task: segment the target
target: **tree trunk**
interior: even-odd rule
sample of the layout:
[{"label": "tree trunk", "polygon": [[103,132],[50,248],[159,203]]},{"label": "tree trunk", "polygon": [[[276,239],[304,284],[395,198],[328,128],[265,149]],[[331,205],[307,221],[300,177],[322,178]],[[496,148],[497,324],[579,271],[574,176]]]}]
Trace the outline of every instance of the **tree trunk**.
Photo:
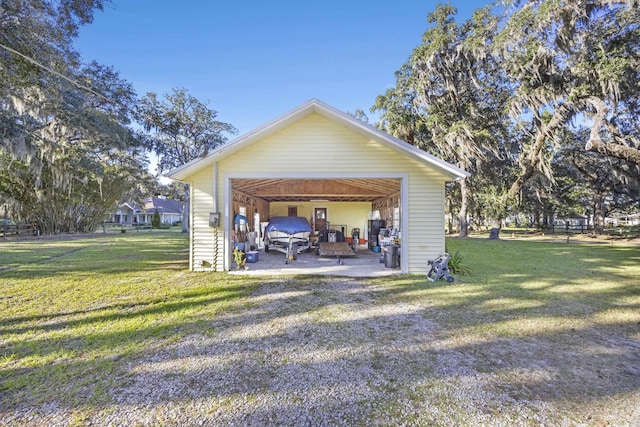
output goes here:
[{"label": "tree trunk", "polygon": [[447,230],[447,234],[452,234],[453,230],[453,213],[450,198],[451,197],[446,195],[447,192],[445,190],[445,217]]},{"label": "tree trunk", "polygon": [[459,231],[459,237],[465,238],[468,237],[468,222],[467,218],[468,212],[468,208],[469,190],[466,179],[460,180],[461,198],[461,205],[458,217],[459,219],[460,230]]},{"label": "tree trunk", "polygon": [[[640,166],[640,150],[632,144],[627,145],[627,141],[613,142],[603,142],[600,133],[601,128],[606,125],[609,127],[616,127],[607,121],[606,118],[609,113],[609,109],[603,100],[595,96],[591,96],[586,99],[596,110],[596,114],[592,118],[593,121],[589,138],[585,145],[585,149],[602,153],[608,156],[622,159]],[[609,129],[611,134],[621,133],[623,132],[614,132],[619,129]]]},{"label": "tree trunk", "polygon": [[543,209],[544,210],[543,217],[543,222],[542,227],[544,228],[553,226],[554,222],[554,215],[552,209],[548,206],[544,206]]},{"label": "tree trunk", "polygon": [[594,232],[597,234],[604,234],[604,228],[606,213],[605,200],[605,196],[598,196],[594,204],[594,211],[593,220]]},{"label": "tree trunk", "polygon": [[184,196],[185,204],[183,212],[182,227],[182,233],[188,233],[189,231],[190,204],[190,186],[186,183],[184,187],[185,188],[185,192]]}]

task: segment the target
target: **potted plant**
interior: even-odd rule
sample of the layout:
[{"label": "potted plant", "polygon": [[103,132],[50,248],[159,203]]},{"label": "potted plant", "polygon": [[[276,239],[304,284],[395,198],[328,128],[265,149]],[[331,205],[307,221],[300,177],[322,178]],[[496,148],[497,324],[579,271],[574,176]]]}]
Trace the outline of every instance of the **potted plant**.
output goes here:
[{"label": "potted plant", "polygon": [[236,264],[236,269],[238,269],[242,268],[246,270],[247,268],[245,264],[246,262],[246,256],[245,252],[236,247],[233,252],[234,260]]}]

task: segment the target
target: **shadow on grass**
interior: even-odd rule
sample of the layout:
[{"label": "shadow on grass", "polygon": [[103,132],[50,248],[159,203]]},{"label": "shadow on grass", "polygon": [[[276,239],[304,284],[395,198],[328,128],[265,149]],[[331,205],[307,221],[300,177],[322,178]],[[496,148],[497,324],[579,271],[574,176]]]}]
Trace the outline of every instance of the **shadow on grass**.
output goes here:
[{"label": "shadow on grass", "polygon": [[[638,251],[617,248],[579,249],[567,254],[567,246],[541,244],[545,247],[470,245],[465,248],[473,274],[454,284],[428,282],[424,277],[412,275],[377,279],[356,279],[304,276],[263,280],[219,274],[190,274],[201,279],[201,288],[179,291],[165,297],[144,299],[132,305],[114,303],[95,309],[43,316],[7,318],[1,322],[3,335],[27,335],[0,347],[0,354],[7,360],[0,374],[3,399],[0,404],[2,412],[55,399],[63,406],[79,409],[119,403],[149,408],[164,403],[186,402],[204,398],[214,399],[220,407],[229,404],[224,422],[235,423],[285,422],[313,408],[327,422],[398,422],[436,399],[460,400],[460,390],[469,396],[454,409],[464,414],[509,401],[515,415],[522,406],[534,412],[535,400],[563,406],[547,414],[547,421],[558,421],[558,414],[585,422],[585,411],[566,412],[567,408],[617,400],[619,396],[640,392],[640,346],[637,313],[640,294],[636,273]],[[266,394],[281,396],[277,407],[251,408],[243,399]],[[19,360],[45,358],[49,362],[21,368]],[[360,407],[363,418],[349,419],[345,407]],[[59,380],[68,385],[59,394],[50,395]],[[475,386],[461,380],[468,377],[480,378]],[[438,423],[426,412],[418,420]],[[162,264],[162,255],[152,257]]]},{"label": "shadow on grass", "polygon": [[[27,357],[31,346],[48,347],[52,354],[95,351],[113,347],[113,352],[89,362],[81,356],[30,369],[18,369],[2,373],[4,378],[12,377],[6,392],[32,404],[40,403],[48,394],[41,381],[32,382],[33,377],[75,385],[64,399],[65,404],[78,408],[107,403],[110,398],[138,406],[151,407],[161,402],[177,402],[200,398],[231,399],[238,395],[254,396],[266,393],[306,396],[310,387],[319,390],[332,390],[337,394],[318,401],[318,410],[341,413],[339,402],[363,406],[370,397],[394,400],[409,388],[421,390],[408,402],[417,407],[430,392],[452,393],[458,377],[474,373],[494,375],[483,387],[494,387],[495,391],[484,390],[483,400],[501,393],[522,400],[568,401],[576,404],[638,391],[640,382],[632,370],[640,350],[631,343],[625,344],[620,328],[630,325],[612,324],[534,334],[515,338],[501,337],[458,343],[457,328],[450,327],[443,319],[454,314],[455,305],[440,307],[423,303],[394,314],[385,313],[385,309],[396,306],[399,298],[409,305],[412,299],[402,299],[400,295],[414,293],[422,287],[445,288],[444,284],[428,285],[416,278],[402,280],[381,290],[367,280],[343,280],[338,286],[318,291],[319,280],[307,278],[265,283],[253,289],[247,303],[207,317],[200,312],[201,307],[215,303],[214,298],[197,299],[207,294],[200,291],[188,295],[185,304],[170,304],[161,315],[190,307],[199,320],[145,326],[136,332],[96,333],[76,338],[62,338],[30,342],[15,350],[15,357]],[[259,416],[279,416],[286,420],[286,411],[297,414],[309,406],[290,401],[276,408],[244,414],[257,423]],[[289,326],[285,331],[269,330],[270,326],[284,318],[322,313],[328,309],[336,311]],[[355,320],[328,320],[347,306],[362,316]],[[89,397],[101,386],[110,388],[106,402],[96,402]],[[232,338],[234,330],[241,333],[246,327],[257,335]],[[241,288],[226,288],[231,300],[242,294]],[[170,339],[176,335],[197,334],[198,340]],[[189,358],[208,361],[191,371]],[[596,344],[611,351],[605,358],[592,348]],[[132,349],[113,344],[132,342],[146,346]],[[306,353],[310,355],[326,353],[327,357],[295,357]],[[89,385],[81,372],[92,374],[94,379]],[[360,396],[352,390],[370,389]],[[137,315],[148,316],[150,312],[142,310]],[[136,374],[136,366],[145,367]],[[278,295],[276,300],[263,297]],[[601,342],[604,336],[611,342]]]},{"label": "shadow on grass", "polygon": [[151,272],[161,269],[185,270],[188,266],[188,237],[182,234],[157,232],[152,234],[110,235],[81,240],[7,243],[3,249],[3,253],[7,266],[0,270],[0,279],[34,279],[54,277],[61,274],[91,275],[96,276],[125,273],[132,271],[142,271]]},{"label": "shadow on grass", "polygon": [[[12,334],[48,332],[78,327],[89,327],[93,324],[102,324],[106,322],[125,321],[131,319],[167,315],[187,309],[192,309],[196,306],[206,306],[236,298],[246,294],[247,287],[238,285],[233,287],[225,286],[220,289],[214,289],[210,288],[197,291],[191,291],[150,300],[126,304],[112,304],[93,309],[54,313],[50,315],[11,317],[0,320],[0,334]],[[47,320],[43,325],[16,327],[9,326],[22,323],[30,323],[37,320]],[[28,348],[41,347],[38,343],[31,342]],[[76,319],[61,320],[68,317],[80,317]],[[41,344],[46,345],[45,339]]]}]

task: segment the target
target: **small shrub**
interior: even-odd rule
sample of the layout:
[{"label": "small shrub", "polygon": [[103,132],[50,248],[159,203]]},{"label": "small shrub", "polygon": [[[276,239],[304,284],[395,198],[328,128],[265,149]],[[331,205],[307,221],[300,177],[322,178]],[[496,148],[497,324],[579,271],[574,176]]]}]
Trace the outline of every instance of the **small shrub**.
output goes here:
[{"label": "small shrub", "polygon": [[161,229],[170,229],[171,227],[172,226],[168,223],[161,223],[159,227]]},{"label": "small shrub", "polygon": [[152,216],[152,221],[151,219],[152,227],[152,228],[156,229],[160,228],[161,223],[161,219],[159,213],[157,209],[155,209],[154,213]]},{"label": "small shrub", "polygon": [[458,274],[465,275],[470,273],[470,269],[463,265],[463,257],[461,253],[457,250],[450,254],[450,258],[448,264],[449,269],[452,274]]}]

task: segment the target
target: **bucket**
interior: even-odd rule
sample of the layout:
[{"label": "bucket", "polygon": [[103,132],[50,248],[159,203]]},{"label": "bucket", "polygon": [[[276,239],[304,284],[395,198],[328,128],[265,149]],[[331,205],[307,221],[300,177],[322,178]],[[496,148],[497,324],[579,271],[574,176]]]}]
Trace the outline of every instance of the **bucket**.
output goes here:
[{"label": "bucket", "polygon": [[250,263],[254,263],[258,261],[259,257],[259,252],[257,251],[250,251],[246,253],[246,262]]}]

